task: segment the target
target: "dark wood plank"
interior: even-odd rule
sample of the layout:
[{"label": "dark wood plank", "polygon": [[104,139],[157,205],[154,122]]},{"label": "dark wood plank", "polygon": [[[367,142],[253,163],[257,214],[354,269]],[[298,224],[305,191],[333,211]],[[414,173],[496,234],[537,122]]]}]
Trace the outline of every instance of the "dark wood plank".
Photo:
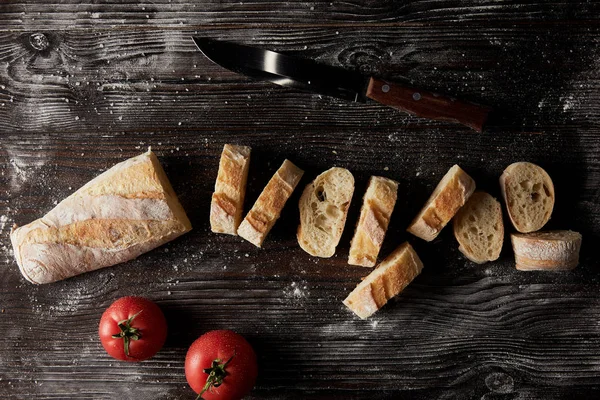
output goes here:
[{"label": "dark wood plank", "polygon": [[156,27],[169,27],[192,26],[203,29],[207,26],[228,27],[253,25],[259,27],[301,25],[299,26],[413,23],[418,24],[427,24],[431,22],[456,22],[475,21],[488,23],[493,22],[577,20],[597,20],[600,6],[595,2],[583,1],[563,2],[483,0],[473,0],[467,3],[457,0],[416,0],[399,2],[394,0],[383,0],[360,2],[332,2],[328,0],[320,0],[307,2],[249,1],[234,0],[193,2],[164,0],[143,2],[124,2],[118,1],[100,2],[72,0],[56,2],[52,5],[39,1],[13,1],[3,4],[0,16],[0,26],[15,30],[48,29],[85,29],[91,27],[111,27],[118,28],[123,26]]},{"label": "dark wood plank", "polygon": [[[197,51],[190,38],[194,30],[178,31],[96,31],[88,33],[47,33],[49,47],[41,52],[31,46],[30,37],[37,32],[3,34],[0,38],[0,62],[6,62],[6,68],[0,71],[0,128],[12,131],[66,132],[172,129],[240,130],[252,126],[259,130],[279,130],[291,133],[307,128],[315,129],[366,128],[396,131],[400,128],[470,132],[467,128],[449,124],[425,121],[374,103],[362,105],[281,88],[265,83],[251,81],[213,64]],[[527,25],[503,29],[475,26],[408,27],[400,28],[321,29],[296,31],[282,30],[257,31],[239,30],[206,32],[211,36],[255,44],[363,72],[411,82],[416,85],[483,103],[503,110],[504,118],[496,123],[504,131],[538,131],[548,124],[548,129],[562,129],[561,124],[591,126],[598,115],[594,107],[598,100],[598,72],[594,62],[599,51],[597,42],[587,39],[600,33],[600,28],[575,25],[553,29]],[[228,118],[213,118],[223,113]]]},{"label": "dark wood plank", "polygon": [[[155,1],[148,3],[62,1],[54,4],[33,1],[0,3],[0,397],[11,399],[187,399],[193,396],[184,379],[183,362],[188,345],[207,329],[234,329],[247,337],[259,353],[260,379],[250,398],[293,399],[413,398],[418,399],[539,399],[596,398],[600,390],[600,334],[596,317],[600,312],[595,244],[600,238],[600,173],[598,4],[594,2],[440,1],[300,2]],[[39,218],[63,198],[113,164],[144,151],[149,145],[157,152],[195,228],[191,233],[134,261],[47,286],[32,286],[19,275],[8,239],[9,227]],[[581,265],[571,273],[552,274],[516,272],[508,244],[499,261],[481,267],[464,260],[448,228],[431,244],[407,235],[405,228],[445,171],[456,162],[474,176],[479,187],[499,197],[498,177],[506,165],[523,159],[541,164],[554,179],[558,197],[550,228],[571,228],[584,233]],[[333,165],[351,168],[358,185],[339,250],[331,260],[314,259],[299,249],[295,239],[299,191],[294,195],[261,251],[237,238],[210,234],[207,213],[222,144],[230,142],[251,145],[254,151],[247,200],[249,206],[282,160],[287,157],[308,171],[300,186]],[[195,49],[189,38],[193,33],[257,45],[391,79],[406,80],[432,89],[488,104],[504,111],[481,136],[457,125],[422,120],[373,103],[354,104],[252,81],[212,64]],[[368,270],[346,265],[346,257],[363,190],[371,174],[385,175],[400,181],[399,199],[381,255],[385,255],[401,242],[410,239],[425,263],[426,269],[409,288],[370,320],[361,322],[340,303]],[[158,302],[167,316],[170,332],[166,346],[155,358],[140,364],[124,364],[111,359],[98,343],[96,327],[103,309],[123,295],[144,295]]]}]

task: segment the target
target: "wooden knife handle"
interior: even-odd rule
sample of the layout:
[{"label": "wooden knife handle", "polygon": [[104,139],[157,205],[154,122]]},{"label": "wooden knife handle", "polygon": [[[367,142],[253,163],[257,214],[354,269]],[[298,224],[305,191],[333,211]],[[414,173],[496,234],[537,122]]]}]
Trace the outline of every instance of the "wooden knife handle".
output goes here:
[{"label": "wooden knife handle", "polygon": [[367,97],[378,102],[424,118],[456,122],[470,127],[479,132],[481,132],[491,108],[464,101],[422,90],[405,86],[395,83],[391,83],[375,78],[371,78],[369,82],[366,94]]}]

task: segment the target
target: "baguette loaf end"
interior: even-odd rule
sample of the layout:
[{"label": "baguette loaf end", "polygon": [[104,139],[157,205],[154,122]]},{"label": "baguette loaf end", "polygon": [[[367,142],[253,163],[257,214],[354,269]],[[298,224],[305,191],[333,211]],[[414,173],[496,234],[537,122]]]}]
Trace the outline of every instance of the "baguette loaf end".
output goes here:
[{"label": "baguette loaf end", "polygon": [[13,229],[10,235],[16,260],[22,274],[29,281],[37,284],[50,283],[86,272],[128,261],[191,230],[191,225],[154,153],[149,152],[119,163],[92,180],[65,199],[43,217],[24,226]]}]

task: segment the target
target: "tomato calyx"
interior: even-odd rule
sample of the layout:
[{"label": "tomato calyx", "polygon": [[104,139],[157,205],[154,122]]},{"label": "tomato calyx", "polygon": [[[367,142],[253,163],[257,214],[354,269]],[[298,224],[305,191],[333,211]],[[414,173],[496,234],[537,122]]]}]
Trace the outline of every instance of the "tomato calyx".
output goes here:
[{"label": "tomato calyx", "polygon": [[122,338],[124,342],[124,351],[126,356],[130,356],[129,352],[130,340],[138,340],[142,337],[140,333],[138,328],[130,326],[132,325],[134,319],[143,311],[141,309],[139,312],[127,319],[122,321],[118,322],[118,326],[121,330],[120,333],[111,336],[116,339]]},{"label": "tomato calyx", "polygon": [[219,387],[223,383],[223,379],[229,374],[226,370],[227,365],[229,364],[235,355],[235,351],[234,353],[226,362],[222,363],[220,359],[212,360],[211,367],[203,369],[203,372],[209,375],[203,388],[196,399],[197,400],[203,400],[202,395],[207,391],[214,387]]}]

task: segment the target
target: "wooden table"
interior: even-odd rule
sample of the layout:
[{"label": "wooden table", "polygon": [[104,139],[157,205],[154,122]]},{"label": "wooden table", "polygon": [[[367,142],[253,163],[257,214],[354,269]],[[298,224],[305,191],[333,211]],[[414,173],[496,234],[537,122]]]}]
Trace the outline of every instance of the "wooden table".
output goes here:
[{"label": "wooden table", "polygon": [[[553,2],[469,0],[335,2],[181,1],[115,2],[25,0],[0,4],[0,393],[1,399],[194,399],[185,381],[183,363],[187,348],[200,334],[213,329],[231,328],[247,337],[259,354],[260,378],[250,398],[577,399],[600,395],[600,286],[596,249],[600,234],[600,5],[590,1]],[[42,287],[29,284],[20,276],[7,235],[13,223],[22,225],[42,216],[62,199],[111,165],[144,151],[149,145],[159,156],[193,224],[193,232],[134,261]],[[507,165],[521,159],[541,164],[554,179],[558,200],[548,228],[570,228],[584,235],[581,265],[570,273],[516,272],[508,242],[499,261],[480,266],[467,261],[461,255],[449,228],[436,240],[427,244],[404,230],[446,170],[457,162],[476,179],[478,187],[499,197],[498,177]],[[316,259],[303,252],[296,243],[298,189],[261,250],[238,238],[209,232],[208,207],[223,143],[239,143],[254,147],[246,205],[251,204],[278,165],[287,157],[306,170],[301,187],[331,165],[350,168],[358,185],[342,241],[333,259]],[[424,120],[373,103],[361,104],[303,93],[244,78],[211,63],[196,50],[190,38],[193,34],[246,43],[414,84],[503,109],[500,119],[483,135],[458,125]],[[346,265],[349,242],[368,177],[374,173],[399,180],[399,199],[381,255],[409,239],[424,260],[425,270],[406,291],[367,321],[358,320],[340,302],[368,270]],[[97,336],[97,325],[104,308],[124,295],[142,295],[156,301],[165,312],[170,329],[166,346],[152,360],[136,364],[117,362],[104,353]]]}]

